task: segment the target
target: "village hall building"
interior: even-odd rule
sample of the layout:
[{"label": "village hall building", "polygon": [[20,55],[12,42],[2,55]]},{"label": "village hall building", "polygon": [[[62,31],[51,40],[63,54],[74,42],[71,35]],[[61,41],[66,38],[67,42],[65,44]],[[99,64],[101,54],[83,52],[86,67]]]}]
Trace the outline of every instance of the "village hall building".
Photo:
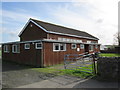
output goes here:
[{"label": "village hall building", "polygon": [[30,18],[26,24],[21,32],[19,33],[20,41],[15,42],[3,43],[2,46],[2,60],[12,61],[17,63],[31,65],[39,67],[43,67],[52,65],[59,64],[64,62],[64,56],[67,54],[81,54],[86,53],[84,52],[91,53],[100,52],[100,44],[98,44],[98,40],[100,40],[92,35],[91,35],[86,32],[69,28],[62,26],[57,25],[46,22],[41,21],[33,19]]}]

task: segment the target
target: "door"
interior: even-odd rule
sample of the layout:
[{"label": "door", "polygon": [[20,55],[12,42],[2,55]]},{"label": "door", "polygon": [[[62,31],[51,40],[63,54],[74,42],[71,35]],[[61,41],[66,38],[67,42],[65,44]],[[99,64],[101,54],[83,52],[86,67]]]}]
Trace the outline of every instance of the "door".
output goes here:
[{"label": "door", "polygon": [[43,43],[40,42],[36,43],[36,48],[35,46],[36,50],[36,57],[35,55],[36,59],[35,57],[36,61],[36,67],[41,67],[42,62],[41,64],[42,56],[42,44]]},{"label": "door", "polygon": [[89,54],[89,45],[85,44],[85,53],[88,52]]}]

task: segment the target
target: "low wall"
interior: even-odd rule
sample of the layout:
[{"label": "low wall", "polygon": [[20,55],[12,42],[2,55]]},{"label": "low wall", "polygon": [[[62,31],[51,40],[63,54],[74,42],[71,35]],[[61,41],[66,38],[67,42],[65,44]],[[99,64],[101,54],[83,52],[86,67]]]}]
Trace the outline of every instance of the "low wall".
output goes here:
[{"label": "low wall", "polygon": [[116,47],[115,46],[115,50],[118,51],[116,52],[120,54],[120,46]]},{"label": "low wall", "polygon": [[116,53],[118,52],[114,49],[109,49],[111,50],[100,50],[101,53]]},{"label": "low wall", "polygon": [[97,63],[97,75],[100,80],[115,81],[116,81],[120,80],[120,57],[99,57]]}]

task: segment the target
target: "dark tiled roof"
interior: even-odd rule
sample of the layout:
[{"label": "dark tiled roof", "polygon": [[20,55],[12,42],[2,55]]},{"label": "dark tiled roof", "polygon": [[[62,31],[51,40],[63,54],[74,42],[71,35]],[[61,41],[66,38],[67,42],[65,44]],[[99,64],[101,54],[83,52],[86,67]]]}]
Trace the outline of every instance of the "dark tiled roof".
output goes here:
[{"label": "dark tiled roof", "polygon": [[41,21],[33,19],[30,20],[32,20],[44,28],[48,31],[56,32],[60,33],[73,35],[86,37],[95,39],[99,39],[91,35],[86,32],[73,29],[62,26],[57,25],[46,22]]}]

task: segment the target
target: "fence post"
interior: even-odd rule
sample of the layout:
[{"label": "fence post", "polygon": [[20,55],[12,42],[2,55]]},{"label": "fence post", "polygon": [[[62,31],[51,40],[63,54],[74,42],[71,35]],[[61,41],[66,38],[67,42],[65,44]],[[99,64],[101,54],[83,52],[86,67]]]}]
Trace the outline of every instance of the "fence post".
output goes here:
[{"label": "fence post", "polygon": [[96,70],[95,59],[95,54],[92,54],[93,60],[93,66],[94,74],[96,74]]}]

